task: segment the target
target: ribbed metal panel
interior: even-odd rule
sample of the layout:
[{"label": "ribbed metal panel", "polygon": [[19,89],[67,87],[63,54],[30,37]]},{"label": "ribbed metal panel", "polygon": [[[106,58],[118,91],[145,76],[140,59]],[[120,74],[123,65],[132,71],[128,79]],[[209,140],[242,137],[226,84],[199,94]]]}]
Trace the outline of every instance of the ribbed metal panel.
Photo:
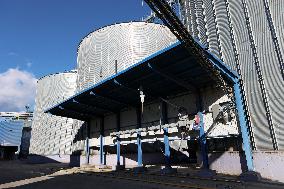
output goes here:
[{"label": "ribbed metal panel", "polygon": [[[257,149],[273,149],[277,148],[277,142],[279,149],[284,149],[284,97],[283,99],[284,85],[283,76],[281,70],[281,58],[284,52],[284,1],[280,0],[202,0],[204,16],[204,22],[201,23],[198,9],[200,9],[200,2],[197,0],[184,0],[181,4],[183,9],[189,8],[191,13],[197,11],[197,15],[192,15],[187,19],[185,14],[184,20],[190,22],[192,26],[191,31],[193,35],[200,34],[194,30],[196,28],[200,30],[205,23],[209,48],[210,51],[219,57],[233,69],[237,69],[235,60],[239,60],[239,72],[244,82],[244,90],[246,95],[249,113],[251,121],[251,133],[256,144]],[[245,16],[244,7],[248,10]],[[280,46],[277,50],[277,42]],[[275,29],[275,36],[272,30]],[[233,44],[235,46],[235,53]],[[274,129],[276,134],[273,133]],[[265,2],[268,2],[266,6]]]},{"label": "ribbed metal panel", "polygon": [[77,75],[76,71],[54,74],[42,78],[38,81],[36,95],[36,104],[34,116],[34,120],[32,126],[30,153],[34,154],[43,155],[67,154],[71,154],[71,144],[73,139],[74,138],[70,136],[72,132],[66,132],[67,129],[71,130],[72,126],[77,123],[76,120],[55,116],[44,113],[45,110],[53,106],[71,96],[75,94],[76,88],[76,83]]},{"label": "ribbed metal panel", "polygon": [[[280,94],[283,94],[284,87],[282,78],[280,74],[276,74],[279,73],[279,68],[277,65],[277,56],[274,48],[273,43],[269,29],[267,18],[265,12],[263,1],[261,2],[254,0],[252,1],[248,1],[247,3],[250,14],[251,24],[254,36],[258,54],[260,55],[259,58],[260,66],[262,70],[263,77],[266,90],[266,92],[273,122],[271,124],[269,132],[270,132],[272,138],[275,137],[274,134],[275,125],[274,124],[274,117],[279,115],[278,113],[282,114],[277,107],[277,101],[275,105],[275,99],[280,98]],[[279,86],[275,88],[275,84]],[[279,117],[284,116],[283,114]]]},{"label": "ribbed metal panel", "polygon": [[118,72],[121,71],[148,56],[168,46],[177,40],[172,33],[165,26],[157,24],[141,22],[133,22],[131,23],[125,23],[112,25],[96,30],[83,39],[78,49],[78,55],[77,59],[78,65],[78,90],[84,89],[110,76],[115,74],[115,61],[117,61],[117,66]]},{"label": "ribbed metal panel", "polygon": [[192,35],[192,28],[191,17],[191,13],[189,1],[181,1],[180,4],[181,2],[181,7],[182,7],[181,11],[183,16],[183,22],[185,25],[190,34]]},{"label": "ribbed metal panel", "polygon": [[[278,146],[280,150],[284,150],[284,125],[283,110],[284,104],[283,93],[283,89],[284,81],[280,79],[279,81],[279,74],[281,74],[281,68],[277,70],[277,66],[276,68],[277,74],[277,80],[274,86],[278,91],[277,95],[276,93],[274,99],[271,99],[272,115],[275,123],[275,127],[278,145]],[[284,1],[282,0],[269,0],[268,2],[272,19],[276,33],[276,37],[278,37],[274,40],[278,40],[280,51],[282,57],[283,59],[284,53]],[[284,76],[282,75],[282,79]]]},{"label": "ribbed metal panel", "polygon": [[228,20],[228,16],[226,4],[225,0],[215,0],[215,7],[216,21],[218,30],[220,45],[222,57],[221,57],[223,61],[227,63],[231,68],[236,69],[235,61],[234,59],[234,55],[231,37],[230,36],[230,25]]},{"label": "ribbed metal panel", "polygon": [[16,121],[10,120],[6,120],[4,121],[0,121],[0,146],[18,146],[18,150],[21,143],[22,131],[24,125],[24,121]]},{"label": "ribbed metal panel", "polygon": [[191,27],[192,34],[195,38],[199,38],[198,24],[197,22],[196,7],[196,0],[189,0],[189,6],[191,14],[190,13],[191,19],[190,17],[191,22],[192,28]]},{"label": "ribbed metal panel", "polygon": [[203,0],[196,0],[196,12],[198,28],[199,38],[202,44],[206,46],[208,46],[207,37],[207,33],[205,20],[204,9]]},{"label": "ribbed metal panel", "polygon": [[218,39],[219,41],[218,37],[216,23],[216,19],[214,6],[212,0],[203,0],[204,4],[204,11],[206,23],[207,32],[208,44],[209,49],[212,53],[218,57],[220,57],[220,49]]},{"label": "ribbed metal panel", "polygon": [[251,117],[251,122],[253,129],[256,144],[258,149],[272,149],[272,145],[269,128],[268,122],[266,118],[266,114],[262,98],[261,97],[261,92],[256,71],[256,68],[254,63],[254,59],[246,23],[242,2],[238,1],[229,0],[229,9],[231,12],[233,29],[235,32],[237,49],[238,47],[240,55],[241,70],[243,71],[243,75],[242,75],[244,82],[247,98],[248,103]]}]

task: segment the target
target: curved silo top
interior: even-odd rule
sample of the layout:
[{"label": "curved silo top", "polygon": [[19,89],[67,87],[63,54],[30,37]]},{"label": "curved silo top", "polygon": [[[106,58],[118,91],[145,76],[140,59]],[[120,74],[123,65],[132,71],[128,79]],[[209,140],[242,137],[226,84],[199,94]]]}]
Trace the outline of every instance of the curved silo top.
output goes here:
[{"label": "curved silo top", "polygon": [[85,37],[81,42],[78,48],[77,67],[78,65],[78,90],[84,89],[110,76],[115,74],[116,71],[121,71],[154,53],[168,46],[177,41],[175,37],[167,27],[163,25],[143,22],[132,22],[128,23],[123,23],[107,26],[94,31]]},{"label": "curved silo top", "polygon": [[35,114],[39,113],[37,112],[42,112],[46,109],[62,101],[75,94],[76,89],[77,71],[75,70],[70,70],[72,71],[67,71],[59,73],[55,73],[44,76],[39,79],[37,83],[36,96],[36,101]]}]

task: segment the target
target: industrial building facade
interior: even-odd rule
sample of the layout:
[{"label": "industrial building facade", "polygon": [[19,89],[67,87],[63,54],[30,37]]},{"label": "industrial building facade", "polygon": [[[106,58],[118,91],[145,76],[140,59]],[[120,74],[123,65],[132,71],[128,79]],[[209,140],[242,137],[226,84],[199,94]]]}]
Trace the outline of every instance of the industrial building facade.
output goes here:
[{"label": "industrial building facade", "polygon": [[[209,77],[203,69],[196,65],[197,58],[186,51],[184,47],[166,27],[158,24],[139,22],[116,24],[96,30],[83,39],[78,49],[78,72],[76,84],[76,95],[74,89],[73,94],[67,95],[60,93],[60,98],[48,100],[49,106],[40,106],[41,101],[50,98],[50,94],[45,92],[46,96],[39,95],[42,100],[37,100],[36,105],[42,108],[35,110],[41,113],[37,119],[43,123],[33,126],[32,144],[33,154],[46,156],[62,154],[79,157],[74,159],[70,156],[68,162],[75,160],[81,164],[122,165],[131,167],[152,164],[162,164],[170,158],[173,164],[193,163],[200,162],[203,149],[198,140],[207,141],[210,168],[222,173],[239,174],[243,172],[243,164],[251,170],[253,160],[255,171],[261,172],[263,177],[275,180],[284,180],[277,167],[283,161],[282,147],[283,108],[281,95],[283,90],[283,35],[283,12],[280,1],[251,1],[239,0],[235,1],[225,0],[191,0],[181,2],[182,14],[181,18],[190,33],[195,39],[212,63],[224,75],[230,79],[240,76],[241,95],[233,82],[236,98],[232,99],[218,87],[216,82]],[[51,125],[46,127],[47,120],[53,120],[54,115],[47,118],[47,113],[59,116],[57,122],[73,118],[74,123],[67,146],[62,146],[62,150],[45,151],[51,147],[43,141],[53,142],[55,147],[62,137],[51,137],[44,132],[51,132]],[[64,122],[59,127],[54,125],[54,135],[59,130],[68,128]],[[237,105],[239,95],[243,98],[244,110]],[[246,130],[241,120],[246,120],[249,135],[249,139],[246,138]],[[200,125],[204,125],[204,132],[201,136]],[[248,143],[254,151],[250,152]],[[193,129],[198,124],[199,130]],[[37,130],[41,127],[50,128]],[[58,162],[63,158],[57,157]]]}]

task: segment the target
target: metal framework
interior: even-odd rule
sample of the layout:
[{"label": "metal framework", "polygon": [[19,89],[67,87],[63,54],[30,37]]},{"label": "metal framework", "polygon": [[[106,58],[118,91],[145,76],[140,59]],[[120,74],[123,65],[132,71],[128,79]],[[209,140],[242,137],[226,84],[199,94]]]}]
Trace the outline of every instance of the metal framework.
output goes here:
[{"label": "metal framework", "polygon": [[235,102],[240,124],[243,141],[245,154],[246,156],[247,166],[249,171],[254,171],[254,167],[253,162],[252,153],[247,126],[247,121],[245,117],[246,116],[244,104],[244,100],[242,96],[239,76],[237,77],[233,77],[224,69],[222,73],[233,83],[234,89],[234,97],[233,95],[233,91],[231,87],[227,85],[227,83],[221,75],[220,72],[220,67],[213,62],[209,59],[206,58],[209,56],[213,56],[212,54],[204,50],[204,48],[200,48],[201,44],[198,45],[197,41],[192,37],[171,8],[165,0],[145,0],[145,1],[164,23],[185,46],[190,53],[192,53],[198,57],[198,63],[208,71],[213,79],[216,81],[229,96],[232,99],[233,103],[235,98]]}]

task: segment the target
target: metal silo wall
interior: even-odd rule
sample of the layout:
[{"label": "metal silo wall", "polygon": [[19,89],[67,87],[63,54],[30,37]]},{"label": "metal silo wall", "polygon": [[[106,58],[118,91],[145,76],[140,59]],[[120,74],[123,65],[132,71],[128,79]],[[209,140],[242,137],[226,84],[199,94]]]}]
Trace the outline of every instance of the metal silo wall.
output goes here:
[{"label": "metal silo wall", "polygon": [[0,145],[3,146],[18,146],[18,150],[21,143],[22,131],[24,125],[24,121],[5,120],[4,121],[0,121]]},{"label": "metal silo wall", "polygon": [[77,64],[78,62],[78,91],[82,90],[115,74],[115,59],[117,62],[117,66],[118,72],[121,71],[145,58],[150,55],[168,46],[176,41],[175,36],[165,26],[157,24],[141,22],[132,22],[130,23],[124,23],[107,26],[93,32],[83,39],[79,46],[78,51]]},{"label": "metal silo wall", "polygon": [[[251,125],[250,131],[253,144],[257,149],[269,150],[274,149],[278,146],[280,150],[284,150],[284,105],[283,95],[284,89],[283,62],[280,62],[284,52],[284,1],[280,0],[187,0],[181,2],[183,16],[183,20],[190,33],[195,37],[200,39],[203,44],[207,45],[211,52],[220,58],[233,69],[237,71],[241,76],[244,83],[244,91],[246,95],[246,102],[248,106],[250,123]],[[273,36],[272,28],[274,28],[277,37]],[[280,45],[277,51],[277,44]],[[206,36],[203,36],[205,30]]]},{"label": "metal silo wall", "polygon": [[32,124],[32,128],[30,150],[30,154],[46,155],[67,154],[71,154],[72,150],[71,147],[74,133],[73,129],[73,125],[77,123],[77,120],[56,116],[50,114],[44,113],[45,110],[63,101],[69,97],[75,94],[76,89],[76,85],[77,73],[74,71],[62,73],[54,74],[42,78],[38,81],[36,95],[36,104],[33,123]]},{"label": "metal silo wall", "polygon": [[[283,109],[284,105],[283,92],[283,82],[284,84],[283,77],[284,79],[283,70],[283,61],[282,63],[282,68],[280,68],[282,77],[282,79],[281,79],[279,71],[275,72],[277,73],[277,79],[274,84],[276,89],[278,88],[278,94],[275,94],[275,98],[270,100],[274,101],[275,106],[275,109],[272,109],[273,113],[273,117],[275,122],[275,128],[279,146],[279,149],[284,150],[284,120]],[[284,51],[284,1],[282,0],[269,0],[267,2],[270,9],[271,17],[276,33],[276,39],[273,39],[278,41],[280,49],[280,55],[282,55],[282,59],[283,59]],[[275,63],[279,64],[279,60]]]}]

